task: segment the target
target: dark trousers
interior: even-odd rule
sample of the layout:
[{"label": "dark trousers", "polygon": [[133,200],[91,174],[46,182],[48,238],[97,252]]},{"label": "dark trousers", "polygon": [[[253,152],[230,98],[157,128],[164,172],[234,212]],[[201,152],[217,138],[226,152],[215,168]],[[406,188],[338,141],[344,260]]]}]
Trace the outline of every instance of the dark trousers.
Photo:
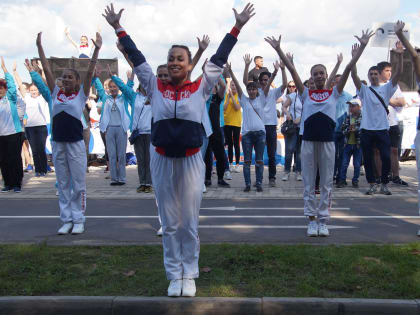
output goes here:
[{"label": "dark trousers", "polygon": [[233,163],[233,149],[235,149],[235,156],[236,164],[239,165],[240,161],[240,135],[241,127],[239,127],[226,125],[222,128],[224,128],[224,132],[226,144],[228,145],[228,153],[229,163]]},{"label": "dark trousers", "polygon": [[35,172],[40,173],[47,173],[47,156],[45,151],[46,141],[48,134],[47,126],[43,125],[43,126],[25,127],[26,136],[30,145],[32,151],[35,168]]},{"label": "dark trousers", "polygon": [[10,187],[21,187],[22,180],[23,176],[23,169],[21,156],[22,144],[22,133],[18,133],[10,135],[4,136],[0,136],[0,168],[3,178],[5,186]]},{"label": "dark trousers", "polygon": [[105,152],[105,153],[104,157],[107,162],[109,161],[107,149],[106,142],[106,133],[104,132],[100,132],[101,138],[104,144]]},{"label": "dark trousers", "polygon": [[353,155],[354,176],[353,174],[352,182],[358,182],[359,180],[361,161],[362,151],[359,145],[353,144],[346,144],[344,148],[342,162],[342,164],[339,175],[339,180],[341,181],[345,181],[348,168],[350,161],[350,159]]},{"label": "dark trousers", "polygon": [[285,164],[284,168],[286,172],[290,172],[291,170],[292,157],[294,157],[295,165],[295,171],[297,172],[301,172],[301,160],[300,155],[302,138],[299,134],[299,129],[296,130],[298,131],[291,135],[287,135],[284,137],[285,141]]},{"label": "dark trousers", "polygon": [[223,143],[222,135],[219,129],[213,130],[213,134],[209,138],[209,143],[206,151],[205,158],[206,170],[205,179],[210,180],[211,178],[213,162],[213,158],[212,151],[216,159],[216,168],[217,172],[218,180],[222,180],[224,175],[225,167],[225,153]]},{"label": "dark trousers", "polygon": [[139,181],[140,185],[144,185],[151,186],[152,184],[150,166],[150,150],[151,134],[141,134],[135,139],[134,146],[137,161],[137,165]]},{"label": "dark trousers", "polygon": [[265,125],[266,135],[266,142],[268,159],[269,175],[269,179],[275,179],[276,173],[276,161],[275,156],[277,149],[277,129],[276,131],[277,126],[275,125]]},{"label": "dark trousers", "polygon": [[338,178],[340,174],[341,165],[342,165],[344,146],[344,137],[343,133],[339,132],[334,132],[335,154],[334,174],[334,178]]},{"label": "dark trousers", "polygon": [[369,130],[361,129],[361,140],[362,152],[364,160],[365,169],[366,177],[368,183],[375,183],[374,166],[374,160],[373,147],[375,144],[380,153],[381,161],[382,159],[381,182],[386,185],[389,182],[388,175],[390,171],[391,164],[390,153],[390,138],[388,130]]}]

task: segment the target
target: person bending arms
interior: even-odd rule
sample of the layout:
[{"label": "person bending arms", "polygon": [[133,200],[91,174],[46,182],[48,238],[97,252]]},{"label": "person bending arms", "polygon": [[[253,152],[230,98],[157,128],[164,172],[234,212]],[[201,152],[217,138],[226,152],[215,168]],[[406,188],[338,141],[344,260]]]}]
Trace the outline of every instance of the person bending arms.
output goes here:
[{"label": "person bending arms", "polygon": [[225,36],[217,51],[206,64],[202,78],[193,83],[187,79],[192,66],[192,58],[188,47],[181,45],[173,45],[168,53],[167,66],[171,82],[165,84],[155,75],[144,57],[119,23],[123,9],[116,13],[112,4],[106,8],[104,16],[109,24],[113,27],[130,60],[133,64],[135,72],[151,101],[153,121],[151,133],[153,145],[156,149],[151,151],[151,171],[159,212],[162,220],[163,232],[164,263],[167,277],[170,281],[167,296],[195,296],[196,291],[194,278],[198,278],[199,272],[198,266],[199,250],[198,223],[204,177],[204,165],[200,151],[203,140],[201,126],[205,103],[218,79],[233,47],[237,41],[237,36],[242,28],[255,13],[252,5],[248,4],[240,14],[234,9],[236,23],[231,32]]},{"label": "person bending arms", "polygon": [[[356,37],[362,44],[345,69],[337,85],[331,90],[326,89],[327,75],[326,67],[320,63],[311,67],[311,77],[313,78],[316,90],[310,90],[304,86],[295,68],[280,47],[281,36],[277,39],[269,36],[265,39],[276,51],[290,72],[303,102],[303,112],[301,121],[302,145],[301,151],[302,173],[304,184],[304,213],[310,220],[307,231],[307,236],[328,236],[329,232],[326,224],[329,218],[329,211],[331,204],[331,198],[335,157],[335,148],[333,139],[335,126],[336,103],[344,88],[351,70],[361,55],[373,33],[368,30],[362,32],[362,38]],[[319,167],[321,195],[319,205],[315,206],[315,179]]]}]

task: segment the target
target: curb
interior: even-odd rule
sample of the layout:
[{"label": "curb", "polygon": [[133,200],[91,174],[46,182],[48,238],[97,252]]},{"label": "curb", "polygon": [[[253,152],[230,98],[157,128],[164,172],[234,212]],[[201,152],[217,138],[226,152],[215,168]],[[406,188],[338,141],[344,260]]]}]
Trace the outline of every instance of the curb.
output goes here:
[{"label": "curb", "polygon": [[272,298],[268,297],[258,298],[208,298],[204,297],[192,298],[144,297],[109,297],[47,296],[23,296],[19,297],[0,297],[0,314],[15,315],[21,314],[30,315],[48,315],[63,314],[92,315],[131,315],[138,314],[149,315],[153,314],[172,315],[184,314],[237,315],[270,315],[274,314],[297,315],[351,315],[360,314],[373,315],[377,314],[386,315],[420,315],[420,300],[361,299],[353,299],[303,298]]}]

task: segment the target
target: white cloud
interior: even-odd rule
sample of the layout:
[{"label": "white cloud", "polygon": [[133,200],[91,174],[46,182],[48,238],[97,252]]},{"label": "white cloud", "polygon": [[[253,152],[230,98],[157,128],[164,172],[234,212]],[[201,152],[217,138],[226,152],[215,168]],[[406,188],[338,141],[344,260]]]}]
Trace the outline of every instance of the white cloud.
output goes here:
[{"label": "white cloud", "polygon": [[[270,68],[277,56],[274,51],[263,39],[267,35],[282,35],[282,46],[284,50],[293,52],[301,78],[306,79],[309,75],[309,68],[315,63],[324,63],[330,71],[335,63],[337,53],[342,52],[345,56],[341,71],[350,58],[351,43],[355,42],[354,34],[361,34],[361,30],[372,26],[373,22],[394,21],[398,18],[411,23],[411,42],[420,43],[420,35],[418,31],[420,24],[418,16],[412,14],[405,16],[395,16],[400,4],[400,0],[388,0],[385,6],[383,0],[324,0],[312,1],[254,0],[257,14],[244,28],[239,37],[239,41],[230,58],[235,72],[241,77],[243,69],[242,56],[246,53],[256,54],[264,56],[266,65]],[[82,33],[92,37],[99,26],[105,43],[99,57],[107,58],[121,57],[115,46],[115,35],[112,29],[101,15],[108,2],[103,0],[92,0],[83,2],[74,0],[55,0],[9,1],[1,1],[0,8],[2,15],[0,22],[0,33],[10,35],[0,43],[0,54],[5,56],[8,66],[15,59],[21,64],[24,58],[37,55],[35,40],[37,32],[42,30],[44,47],[47,54],[58,57],[75,56],[77,52],[64,36],[64,26],[70,26],[72,37],[77,41]],[[116,9],[124,7],[122,23],[142,51],[153,68],[165,61],[170,45],[177,43],[189,45],[193,54],[197,48],[196,36],[210,35],[211,43],[202,60],[214,53],[224,34],[230,30],[234,23],[234,17],[231,9],[235,2],[237,8],[242,8],[246,1],[240,0],[158,0],[122,0],[114,3]],[[387,57],[386,49],[368,47],[358,64],[360,76],[364,77],[369,66]],[[125,77],[126,64],[120,60],[121,77]],[[192,77],[199,74],[200,64]],[[347,89],[353,90],[350,81]],[[21,66],[22,76],[26,75]]]}]

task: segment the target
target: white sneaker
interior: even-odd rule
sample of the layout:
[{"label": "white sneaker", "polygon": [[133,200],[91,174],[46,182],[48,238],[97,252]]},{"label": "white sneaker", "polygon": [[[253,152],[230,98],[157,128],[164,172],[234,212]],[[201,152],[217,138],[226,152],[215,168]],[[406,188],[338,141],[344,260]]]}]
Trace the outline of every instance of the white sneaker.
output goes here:
[{"label": "white sneaker", "polygon": [[239,164],[236,164],[233,169],[234,172],[236,173],[240,173],[240,168]]},{"label": "white sneaker", "polygon": [[72,234],[82,234],[84,231],[84,224],[82,223],[78,224],[74,224],[72,231]]},{"label": "white sneaker", "polygon": [[182,282],[182,296],[187,297],[194,297],[196,292],[195,280],[193,279],[183,279]]},{"label": "white sneaker", "polygon": [[321,236],[329,236],[329,231],[326,224],[324,223],[319,223],[318,228],[318,235]]},{"label": "white sneaker", "polygon": [[64,235],[69,233],[73,226],[73,223],[69,222],[71,223],[66,223],[59,229],[57,233],[60,235]]},{"label": "white sneaker", "polygon": [[181,296],[181,294],[183,282],[181,279],[174,279],[176,280],[171,280],[168,289],[168,296],[171,297],[177,297]]},{"label": "white sneaker", "polygon": [[162,236],[163,234],[163,232],[162,227],[160,227],[156,234],[158,236]]},{"label": "white sneaker", "polygon": [[318,225],[316,221],[310,221],[308,225],[307,232],[307,236],[312,237],[314,237],[318,236]]},{"label": "white sneaker", "polygon": [[227,180],[232,180],[232,176],[230,171],[226,171],[224,174],[224,179]]},{"label": "white sneaker", "polygon": [[290,172],[285,172],[282,178],[282,181],[288,181],[289,180]]},{"label": "white sneaker", "polygon": [[298,181],[302,181],[303,179],[303,178],[300,172],[297,172],[296,175],[296,180]]}]

